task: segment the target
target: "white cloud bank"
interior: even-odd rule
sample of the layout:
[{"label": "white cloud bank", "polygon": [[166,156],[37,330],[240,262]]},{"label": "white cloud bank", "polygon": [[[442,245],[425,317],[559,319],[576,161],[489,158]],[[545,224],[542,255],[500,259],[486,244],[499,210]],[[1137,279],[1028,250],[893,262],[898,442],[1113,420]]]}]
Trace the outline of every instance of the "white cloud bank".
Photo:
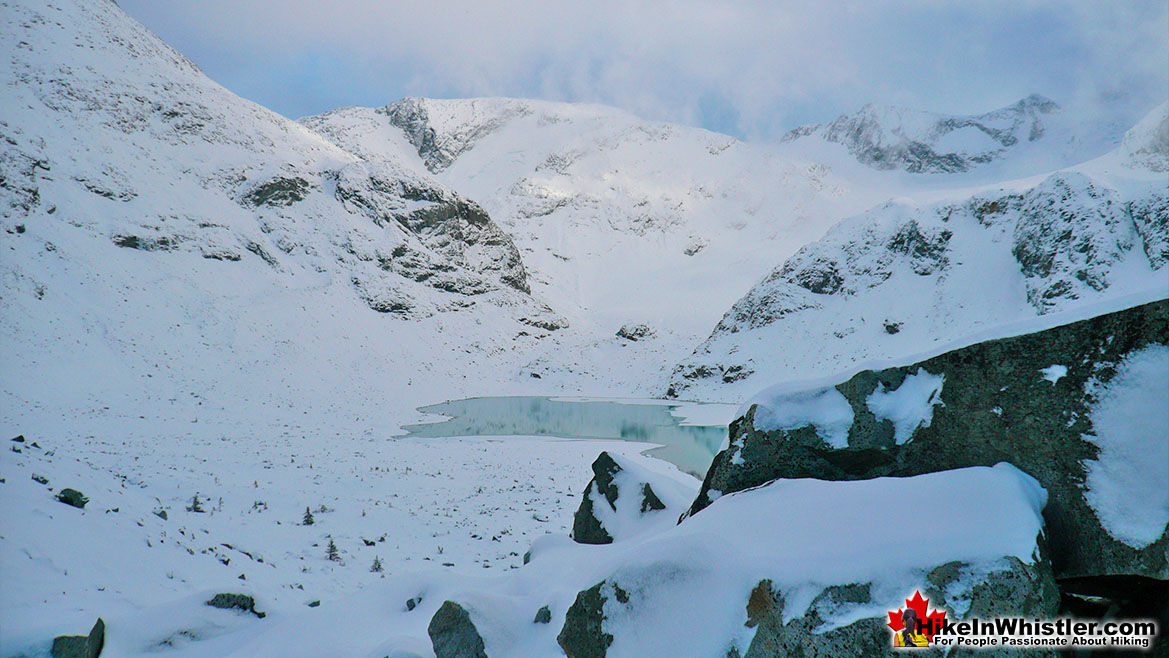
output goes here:
[{"label": "white cloud bank", "polygon": [[499,95],[596,102],[619,106],[646,117],[706,126],[752,137],[774,137],[800,122],[828,120],[871,100],[950,112],[978,112],[1005,105],[1035,91],[1066,105],[1094,106],[1103,100],[1136,116],[1169,95],[1169,1],[1153,0],[1101,3],[1088,0],[987,0],[961,3],[924,0],[875,0],[811,3],[795,0],[730,2],[626,0],[520,2],[516,0],[446,0],[415,2],[269,0],[160,3],[149,0],[122,0],[122,6],[235,91],[293,116],[350,104],[384,104],[407,94],[447,97]]}]

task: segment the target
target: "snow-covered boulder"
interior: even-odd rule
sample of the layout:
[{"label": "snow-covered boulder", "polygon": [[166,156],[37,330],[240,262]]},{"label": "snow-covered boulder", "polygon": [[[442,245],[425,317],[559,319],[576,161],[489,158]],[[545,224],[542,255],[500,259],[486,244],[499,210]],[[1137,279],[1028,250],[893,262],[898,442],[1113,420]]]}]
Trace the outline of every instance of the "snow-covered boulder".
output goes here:
[{"label": "snow-covered boulder", "polygon": [[776,478],[814,478],[840,480],[909,475],[1009,461],[1039,480],[1052,496],[1045,512],[1052,563],[1059,577],[1134,575],[1163,579],[1169,574],[1169,303],[1165,299],[1031,333],[977,343],[906,365],[867,370],[809,390],[786,384],[763,392],[746,405],[747,412],[730,426],[729,446],[716,457],[691,512],[702,510],[721,495],[758,486]]},{"label": "snow-covered boulder", "polygon": [[1052,615],[1060,600],[1050,567],[1039,549],[1045,493],[1035,480],[1006,463],[908,478],[884,478],[846,483],[811,480],[783,480],[720,498],[706,511],[635,547],[610,566],[608,576],[577,594],[556,640],[569,658],[608,658],[653,656],[756,657],[783,655],[849,656],[893,655],[887,613],[900,609],[916,590],[955,619],[981,614]]},{"label": "snow-covered boulder", "polygon": [[594,544],[606,544],[631,537],[664,524],[672,524],[685,509],[697,490],[697,481],[666,463],[646,457],[635,458],[602,452],[592,464],[594,476],[587,487],[573,521],[572,537],[577,543]]}]

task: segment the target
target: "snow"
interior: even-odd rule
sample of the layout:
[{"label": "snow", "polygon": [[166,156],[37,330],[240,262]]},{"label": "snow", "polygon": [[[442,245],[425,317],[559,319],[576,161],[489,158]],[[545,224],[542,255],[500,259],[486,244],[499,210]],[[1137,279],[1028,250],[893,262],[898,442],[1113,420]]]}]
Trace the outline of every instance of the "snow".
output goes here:
[{"label": "snow", "polygon": [[1039,371],[1045,380],[1049,381],[1054,385],[1062,378],[1066,376],[1068,371],[1067,366],[1059,364],[1054,364]]},{"label": "snow", "polygon": [[[578,545],[560,534],[535,543],[530,564],[498,575],[461,574],[422,567],[380,578],[371,573],[367,587],[312,608],[280,606],[262,594],[256,607],[269,614],[264,620],[201,605],[217,589],[208,585],[166,602],[106,613],[107,643],[119,656],[154,655],[163,640],[173,638],[175,656],[246,655],[314,656],[338,652],[358,656],[430,656],[426,625],[443,600],[455,600],[467,608],[483,634],[489,655],[562,656],[554,638],[577,591],[612,577],[639,603],[632,617],[624,606],[606,605],[607,629],[653,628],[653,632],[620,632],[608,655],[615,658],[656,655],[717,655],[724,638],[740,637],[744,642],[742,611],[752,587],[766,577],[790,599],[784,616],[798,616],[819,590],[835,584],[872,582],[873,603],[835,609],[825,628],[861,617],[880,617],[913,590],[932,567],[957,560],[988,571],[1000,568],[1006,555],[1033,563],[1046,495],[1034,480],[1006,463],[915,477],[832,483],[810,480],[777,481],[754,490],[724,496],[680,525],[663,524],[661,529],[606,546]],[[34,638],[46,638],[49,627],[74,631],[82,625],[80,615],[75,623],[28,620],[30,632],[4,638],[4,651],[37,650]],[[906,502],[931,501],[915,510],[916,522],[889,533]],[[552,610],[552,624],[533,627],[531,615],[544,604]],[[422,597],[415,611],[406,610],[406,599]],[[290,595],[309,601],[315,594],[297,590]],[[236,583],[230,591],[251,591],[249,583]],[[702,619],[702,633],[694,633],[694,619]],[[193,631],[198,640],[190,640],[184,631]]]},{"label": "snow", "polygon": [[[420,101],[450,162],[432,172],[407,135],[380,110],[345,108],[297,124],[233,95],[105,0],[8,2],[0,40],[16,46],[0,63],[1,80],[0,295],[0,424],[29,438],[0,452],[0,655],[45,653],[51,636],[86,632],[99,614],[107,621],[111,654],[174,655],[429,656],[426,623],[445,597],[458,598],[501,624],[487,642],[502,655],[558,656],[554,636],[576,592],[619,570],[645,582],[677,573],[662,599],[690,601],[661,620],[681,643],[697,618],[729,633],[742,633],[741,605],[758,577],[770,577],[808,598],[835,578],[879,577],[882,600],[894,605],[930,560],[1031,556],[1041,502],[1026,478],[1004,467],[856,484],[786,483],[725,497],[681,526],[661,522],[610,547],[575,546],[566,536],[592,461],[602,449],[642,465],[677,509],[694,481],[665,464],[636,457],[646,444],[533,437],[401,438],[402,427],[428,418],[421,406],[475,396],[578,396],[629,401],[663,393],[672,367],[691,353],[727,308],[778,264],[839,222],[825,251],[855,253],[848,236],[881,242],[912,218],[928,236],[954,231],[949,259],[968,268],[921,275],[922,258],[908,255],[891,269],[882,254],[862,255],[858,269],[889,275],[884,289],[863,276],[849,301],[799,297],[820,309],[774,331],[744,330],[712,353],[747,357],[768,380],[806,379],[983,336],[1035,330],[1133,297],[1164,298],[1163,282],[1150,292],[1148,266],[1129,260],[1109,271],[1111,287],[1037,319],[1025,303],[1025,284],[1006,243],[1009,225],[982,227],[970,215],[922,218],[932,206],[996,191],[1024,192],[1042,181],[923,180],[874,171],[822,143],[799,152],[635,117],[609,108],[505,99]],[[479,202],[514,241],[533,288],[530,295],[500,283],[498,254],[475,244],[461,253],[427,231],[410,232],[388,216],[433,207],[428,195]],[[829,382],[819,394],[779,400],[760,413],[778,427],[811,425],[829,445],[844,446],[852,413]],[[1126,200],[1163,184],[1164,176],[1118,155],[1079,168]],[[899,537],[884,531],[907,495],[947,504],[923,510],[930,546],[902,555]],[[285,206],[251,207],[246,195],[277,177],[305,180],[305,198]],[[686,425],[719,426],[732,418],[734,406],[659,402]],[[1101,461],[1093,469],[1102,497],[1115,488],[1126,445],[1101,432]],[[204,600],[220,590],[255,594],[266,619],[206,607]],[[692,397],[739,402],[759,385],[720,377]],[[935,512],[974,493],[989,500],[965,529]],[[91,496],[86,510],[73,509],[52,498],[64,486]],[[655,334],[634,342],[613,335],[629,323],[646,323]],[[904,325],[894,338],[870,321],[873,307]],[[407,275],[387,270],[404,247],[419,267]],[[116,246],[116,237],[132,235],[161,246],[153,251]],[[627,647],[614,654],[666,655],[680,647]],[[523,318],[566,318],[568,327],[539,330]],[[1133,138],[1135,152],[1160,135],[1152,122]],[[533,630],[530,617],[546,603],[554,623]],[[374,312],[370,303],[410,306],[406,314]],[[341,562],[324,559],[329,538],[341,548]],[[317,510],[314,526],[299,525],[305,506]],[[973,271],[986,286],[965,295]],[[424,600],[412,614],[403,603],[421,593]],[[184,509],[198,493],[206,513]],[[529,545],[536,560],[520,568]],[[377,556],[386,573],[368,571]]]},{"label": "snow", "polygon": [[759,404],[756,412],[754,426],[762,431],[789,430],[807,426],[815,428],[817,435],[833,448],[847,448],[848,432],[854,420],[853,411],[846,398],[834,386],[801,393],[785,393],[774,396],[760,395],[747,404]]},{"label": "snow", "polygon": [[1092,433],[1082,437],[1100,447],[1098,458],[1086,462],[1085,498],[1111,536],[1137,549],[1150,545],[1163,536],[1169,523],[1169,405],[1164,404],[1169,398],[1169,346],[1152,345],[1128,355],[1113,378],[1105,384],[1091,379],[1086,387],[1098,398],[1091,411]]},{"label": "snow", "polygon": [[944,383],[944,374],[933,375],[923,368],[919,368],[916,373],[908,375],[899,387],[891,391],[887,391],[883,383],[878,383],[878,387],[866,400],[866,406],[879,419],[887,419],[893,422],[894,430],[894,438],[897,445],[902,445],[909,441],[917,427],[929,427],[932,421],[933,407],[937,405],[943,405],[941,394]]},{"label": "snow", "polygon": [[[533,293],[569,320],[569,328],[556,334],[556,347],[530,359],[527,367],[541,376],[541,384],[571,390],[597,382],[590,394],[619,387],[630,396],[661,396],[664,376],[717,322],[720,314],[781,258],[820,235],[834,222],[885,197],[888,183],[853,182],[816,163],[777,157],[769,146],[750,144],[708,131],[643,120],[609,107],[493,98],[457,100],[409,99],[384,108],[350,109],[301,120],[342,147],[372,161],[400,155],[401,133],[391,125],[391,115],[405,107],[424,114],[438,148],[454,159],[435,174],[445,184],[480,202],[516,241],[532,279]],[[633,342],[613,336],[626,324],[647,324],[656,335]],[[412,155],[414,167],[425,169],[423,157]],[[699,252],[686,254],[696,242],[705,245]]]}]

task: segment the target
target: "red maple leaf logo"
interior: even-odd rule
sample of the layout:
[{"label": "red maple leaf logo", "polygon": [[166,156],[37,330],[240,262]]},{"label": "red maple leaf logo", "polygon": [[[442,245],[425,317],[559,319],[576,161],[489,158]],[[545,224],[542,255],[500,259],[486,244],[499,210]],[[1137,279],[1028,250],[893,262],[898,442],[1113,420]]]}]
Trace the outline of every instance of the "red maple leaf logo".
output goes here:
[{"label": "red maple leaf logo", "polygon": [[[906,606],[914,610],[918,619],[922,622],[921,629],[926,638],[932,641],[935,631],[940,629],[941,623],[945,618],[946,614],[944,610],[933,609],[927,613],[929,600],[922,597],[920,591],[915,591],[914,598],[905,600]],[[887,624],[894,632],[899,632],[904,629],[903,615],[905,608],[888,612],[889,620]]]}]

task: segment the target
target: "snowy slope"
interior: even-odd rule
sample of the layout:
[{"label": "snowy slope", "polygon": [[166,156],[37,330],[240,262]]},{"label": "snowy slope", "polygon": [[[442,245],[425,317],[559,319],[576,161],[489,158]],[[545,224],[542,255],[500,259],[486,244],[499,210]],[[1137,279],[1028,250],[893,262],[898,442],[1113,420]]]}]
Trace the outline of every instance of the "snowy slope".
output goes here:
[{"label": "snowy slope", "polygon": [[195,67],[109,3],[7,4],[3,40],[17,45],[0,64],[4,81],[0,201],[3,211],[2,326],[7,339],[2,410],[5,419],[31,418],[48,409],[100,414],[119,399],[155,414],[197,418],[199,407],[245,411],[313,405],[323,421],[344,407],[351,418],[367,413],[367,399],[395,398],[419,371],[469,374],[459,351],[478,342],[488,354],[511,349],[515,334],[554,316],[527,294],[529,282],[516,246],[479,206],[424,175],[386,159],[367,163],[296,124],[235,96],[202,75]]},{"label": "snowy slope", "polygon": [[[633,595],[634,606],[607,605],[606,630],[620,638],[604,656],[680,656],[706,658],[726,656],[728,643],[745,650],[757,631],[745,623],[745,608],[753,588],[765,578],[787,599],[786,620],[819,611],[824,632],[866,619],[884,621],[937,565],[963,563],[946,590],[950,609],[962,616],[983,579],[1021,564],[1037,569],[1045,492],[1033,479],[1007,463],[907,478],[885,478],[846,483],[791,479],[726,496],[687,521],[606,546],[576,544],[564,536],[547,536],[532,546],[531,562],[514,571],[468,575],[421,567],[382,579],[373,573],[365,590],[322,602],[320,607],[277,607],[269,594],[258,596],[257,607],[267,617],[213,610],[203,604],[224,580],[208,578],[213,587],[190,587],[191,594],[168,602],[106,615],[108,648],[117,655],[228,656],[353,656],[414,658],[434,655],[427,625],[446,599],[469,610],[489,656],[563,657],[556,638],[579,591],[610,578]],[[919,522],[898,533],[888,532],[889,511],[908,500],[929,500]],[[831,607],[815,603],[826,588],[864,582],[866,595]],[[200,546],[198,538],[162,534],[163,523],[147,519],[150,537],[180,544],[164,550],[181,554],[185,545]],[[22,632],[3,647],[34,651],[48,644]],[[305,583],[321,583],[319,559],[304,577]],[[532,618],[543,605],[550,609],[549,623],[535,623]],[[239,552],[216,545],[218,552],[248,565]],[[279,596],[307,599],[311,594],[293,589]],[[254,592],[249,583],[238,583],[230,591]],[[987,504],[973,507],[966,504],[973,495]],[[303,533],[307,529],[295,526],[282,532]],[[79,617],[71,628],[87,627]]]},{"label": "snowy slope", "polygon": [[[568,388],[592,377],[643,391],[652,390],[670,366],[692,348],[718,319],[718,314],[781,258],[789,255],[840,218],[888,197],[896,181],[851,181],[814,162],[775,156],[773,149],[702,130],[646,121],[612,108],[510,99],[435,100],[411,98],[380,108],[346,108],[301,120],[305,125],[371,162],[413,157],[418,169],[433,171],[445,183],[480,202],[514,238],[530,274],[534,293],[568,319],[572,331],[556,334],[563,344],[530,366],[549,383]],[[653,332],[634,343],[614,336],[623,325],[646,324]]]},{"label": "snowy slope", "polygon": [[[419,420],[418,405],[493,390],[524,362],[556,317],[526,292],[527,277],[515,246],[480,207],[421,172],[388,161],[364,162],[299,125],[229,93],[106,0],[3,3],[0,75],[0,337],[0,425],[5,431],[0,473],[0,655],[27,633],[37,640],[70,630],[72,622],[185,595],[197,588],[248,582],[290,607],[368,582],[374,554],[390,568],[439,556],[465,570],[507,566],[548,523],[567,530],[570,500],[597,448],[583,444],[388,440],[402,424]],[[65,486],[91,496],[88,510],[76,510],[52,499]],[[328,505],[319,525],[294,531],[306,506]],[[348,565],[327,563],[321,550],[328,534],[336,539]],[[206,514],[185,511],[196,492],[205,500]],[[390,548],[364,545],[392,531]],[[41,447],[20,446],[7,440],[19,433]],[[169,523],[151,514],[169,510]]]},{"label": "snowy slope", "polygon": [[1164,172],[1164,117],[1169,106],[1161,106],[1130,133],[1124,145],[1108,155],[1067,170],[950,195],[949,200],[926,202],[909,198],[894,200],[844,221],[778,267],[729,310],[708,339],[677,367],[669,383],[670,394],[690,399],[741,399],[765,383],[822,376],[844,370],[859,362],[915,353],[987,327],[1128,293],[1169,287],[1165,247],[1169,234],[1169,181]]}]

